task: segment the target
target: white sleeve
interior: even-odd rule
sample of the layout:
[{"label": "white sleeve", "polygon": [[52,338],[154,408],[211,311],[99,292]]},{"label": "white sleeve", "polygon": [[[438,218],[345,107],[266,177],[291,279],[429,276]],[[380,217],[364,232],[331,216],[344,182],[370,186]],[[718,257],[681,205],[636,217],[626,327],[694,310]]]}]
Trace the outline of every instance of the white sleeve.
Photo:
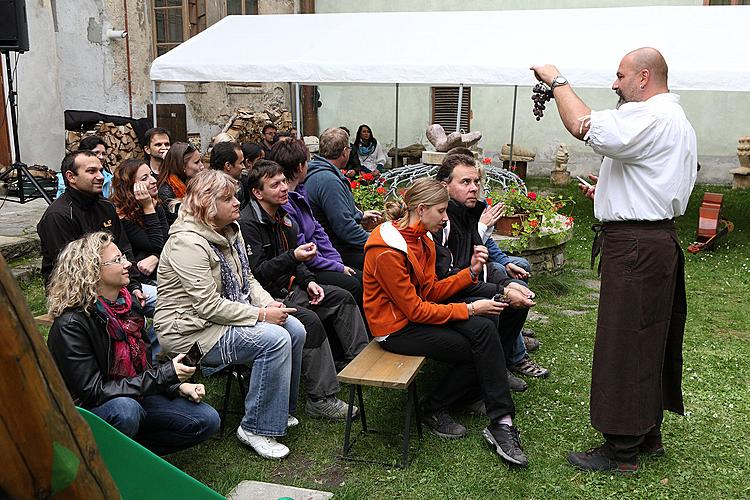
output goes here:
[{"label": "white sleeve", "polygon": [[623,160],[639,158],[649,152],[655,138],[658,137],[659,121],[655,115],[639,103],[628,103],[618,110],[593,111],[591,115],[590,128],[583,140],[591,146],[596,153],[610,158]]}]

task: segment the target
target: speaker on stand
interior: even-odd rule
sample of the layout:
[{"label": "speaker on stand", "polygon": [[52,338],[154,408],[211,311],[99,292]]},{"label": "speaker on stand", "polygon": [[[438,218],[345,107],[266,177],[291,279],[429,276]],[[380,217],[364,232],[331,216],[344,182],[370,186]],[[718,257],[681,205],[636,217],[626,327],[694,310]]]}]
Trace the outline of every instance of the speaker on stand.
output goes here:
[{"label": "speaker on stand", "polygon": [[[7,101],[10,112],[9,129],[13,132],[14,162],[10,169],[0,175],[0,181],[4,180],[15,172],[15,182],[17,183],[18,201],[22,204],[42,196],[49,204],[53,200],[30,172],[25,164],[21,162],[16,109],[17,94],[13,77],[13,70],[10,55],[11,51],[20,54],[29,50],[28,27],[24,0],[0,0],[0,53],[4,53],[8,84]],[[32,184],[33,190],[27,197],[24,187],[25,180]],[[5,103],[5,96],[3,96],[3,106]]]}]

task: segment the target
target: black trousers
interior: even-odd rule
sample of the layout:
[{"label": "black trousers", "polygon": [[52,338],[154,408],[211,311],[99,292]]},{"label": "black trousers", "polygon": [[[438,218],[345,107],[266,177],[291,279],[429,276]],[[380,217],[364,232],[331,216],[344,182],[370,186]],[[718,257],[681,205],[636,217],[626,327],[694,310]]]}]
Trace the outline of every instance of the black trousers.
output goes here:
[{"label": "black trousers", "polygon": [[341,245],[335,246],[335,248],[341,256],[342,260],[345,265],[354,269],[364,269],[364,249],[361,247],[357,247]]},{"label": "black trousers", "polygon": [[362,307],[363,286],[362,279],[362,271],[355,267],[355,273],[352,277],[342,272],[328,271],[315,271],[318,283],[322,285],[331,285],[339,287],[349,292],[355,300],[360,308]]},{"label": "black trousers", "polygon": [[411,323],[401,330],[390,335],[380,345],[388,351],[400,354],[421,356],[451,364],[451,368],[423,403],[423,409],[427,414],[460,403],[469,403],[480,399],[484,400],[488,416],[493,421],[509,414],[513,417],[515,409],[508,384],[507,374],[504,361],[504,350],[512,348],[513,338],[501,338],[492,320],[486,317],[476,316],[467,320],[438,325]]},{"label": "black trousers", "polygon": [[661,442],[661,425],[663,418],[663,414],[655,426],[645,434],[637,436],[633,436],[602,433],[605,439],[609,448],[613,458],[617,460],[631,463],[635,463],[637,458],[638,450],[641,445],[651,446]]}]

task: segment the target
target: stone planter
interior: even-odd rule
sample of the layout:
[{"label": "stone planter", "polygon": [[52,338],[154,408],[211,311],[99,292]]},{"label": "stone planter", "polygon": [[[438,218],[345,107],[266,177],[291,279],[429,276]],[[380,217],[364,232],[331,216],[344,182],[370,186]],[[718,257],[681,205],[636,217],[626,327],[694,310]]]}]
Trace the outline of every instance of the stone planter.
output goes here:
[{"label": "stone planter", "polygon": [[513,236],[513,225],[515,224],[522,225],[528,214],[515,214],[517,215],[504,216],[497,220],[495,226],[495,230],[498,235],[509,236]]},{"label": "stone planter", "polygon": [[[564,251],[566,244],[574,236],[572,227],[562,232],[565,234],[550,234],[532,237],[524,250],[512,252],[513,254],[526,258],[531,264],[533,273],[541,273],[558,274],[564,269],[565,259]],[[495,241],[502,250],[506,251],[512,242],[518,239],[513,237],[498,235],[492,235]]]}]

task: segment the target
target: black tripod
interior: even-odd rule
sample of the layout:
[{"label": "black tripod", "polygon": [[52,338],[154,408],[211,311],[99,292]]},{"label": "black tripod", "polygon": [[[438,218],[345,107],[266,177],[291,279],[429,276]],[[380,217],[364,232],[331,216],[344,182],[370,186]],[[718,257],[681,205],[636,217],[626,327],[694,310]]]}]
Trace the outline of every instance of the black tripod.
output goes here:
[{"label": "black tripod", "polygon": [[[20,157],[20,151],[16,113],[16,102],[17,92],[15,91],[13,77],[11,67],[10,50],[4,49],[0,49],[5,55],[8,84],[8,100],[10,111],[10,130],[12,130],[14,147],[14,155],[15,161],[9,169],[0,176],[0,181],[6,180],[14,171],[17,185],[18,195],[18,200],[15,200],[8,196],[8,201],[18,202],[22,204],[40,197],[44,198],[48,204],[52,204],[52,200],[49,195],[30,172],[26,164],[22,163]],[[25,179],[32,184],[34,190],[31,195],[26,195],[24,188]]]}]

